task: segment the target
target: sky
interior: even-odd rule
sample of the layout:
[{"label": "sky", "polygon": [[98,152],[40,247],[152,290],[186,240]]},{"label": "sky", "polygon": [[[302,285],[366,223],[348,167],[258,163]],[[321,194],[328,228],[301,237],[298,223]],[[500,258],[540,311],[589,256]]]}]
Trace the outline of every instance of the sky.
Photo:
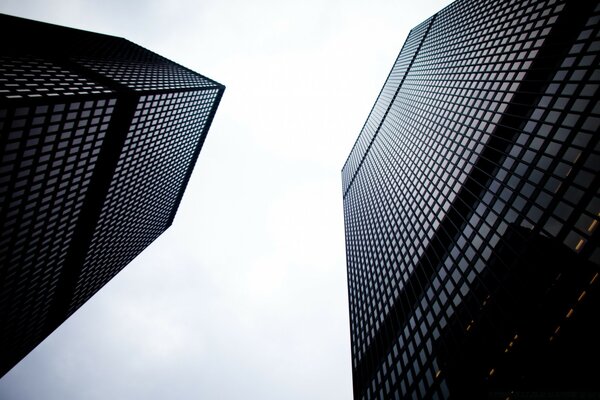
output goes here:
[{"label": "sky", "polygon": [[76,28],[124,37],[223,84],[227,87],[172,226],[0,381],[0,400],[71,399],[348,399],[352,397],[350,346],[341,179],[342,167],[410,29],[451,2],[442,0],[351,0],[257,1],[129,0],[1,0],[0,12]]}]

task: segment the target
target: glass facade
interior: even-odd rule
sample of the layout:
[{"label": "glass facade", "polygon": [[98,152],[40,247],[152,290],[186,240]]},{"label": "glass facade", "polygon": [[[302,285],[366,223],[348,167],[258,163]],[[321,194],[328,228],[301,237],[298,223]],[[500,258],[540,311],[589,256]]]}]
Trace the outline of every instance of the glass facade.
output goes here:
[{"label": "glass facade", "polygon": [[[600,261],[597,227],[600,216],[600,149],[598,145],[600,106],[598,102],[600,35],[600,6],[597,1],[584,3],[553,0],[518,0],[503,2],[458,0],[412,30],[342,170],[351,328],[354,398],[462,398],[509,393],[515,390],[563,390],[550,384],[551,365],[563,370],[573,366],[561,364],[576,332],[585,331],[593,313],[593,293]],[[511,372],[534,354],[553,354],[558,358],[522,371],[517,378]],[[564,390],[588,384],[583,370],[563,375]],[[542,317],[533,325],[521,309]],[[562,334],[553,334],[560,325]]]},{"label": "glass facade", "polygon": [[0,34],[14,39],[0,46],[0,377],[4,374],[123,268],[171,224],[225,87],[124,39],[32,21],[0,14]]}]

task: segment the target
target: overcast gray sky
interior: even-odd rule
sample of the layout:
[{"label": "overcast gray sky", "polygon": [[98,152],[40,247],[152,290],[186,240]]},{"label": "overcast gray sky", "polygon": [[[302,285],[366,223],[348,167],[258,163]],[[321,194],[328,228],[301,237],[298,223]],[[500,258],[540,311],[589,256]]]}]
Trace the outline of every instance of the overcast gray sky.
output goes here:
[{"label": "overcast gray sky", "polygon": [[228,86],[172,227],[139,256],[0,381],[0,399],[351,399],[350,347],[340,171],[410,29],[450,2],[446,0],[393,1],[309,0],[300,1],[186,0],[152,1],[104,0],[1,0],[0,12],[9,14],[124,37]]}]

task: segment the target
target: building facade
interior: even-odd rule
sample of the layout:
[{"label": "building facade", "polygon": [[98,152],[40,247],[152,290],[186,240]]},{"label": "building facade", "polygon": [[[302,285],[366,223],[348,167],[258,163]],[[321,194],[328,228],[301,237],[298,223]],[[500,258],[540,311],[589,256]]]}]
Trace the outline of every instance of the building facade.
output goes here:
[{"label": "building facade", "polygon": [[224,90],[224,86],[124,39],[4,15],[0,15],[0,31],[3,38],[0,53],[0,377],[10,369],[171,225],[184,191]]},{"label": "building facade", "polygon": [[598,389],[598,368],[582,365],[581,359],[598,357],[595,316],[598,312],[600,188],[599,99],[600,69],[600,3],[557,0],[458,0],[412,29],[342,170],[354,394],[355,399],[384,399],[511,398],[525,392],[550,393]]}]

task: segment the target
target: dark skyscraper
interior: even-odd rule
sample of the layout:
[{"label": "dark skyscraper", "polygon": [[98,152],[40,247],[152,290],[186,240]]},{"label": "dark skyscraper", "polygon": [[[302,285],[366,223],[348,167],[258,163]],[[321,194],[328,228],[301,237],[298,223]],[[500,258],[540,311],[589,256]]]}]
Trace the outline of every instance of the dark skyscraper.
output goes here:
[{"label": "dark skyscraper", "polygon": [[0,15],[0,148],[0,372],[1,377],[170,226],[224,90],[224,86],[121,38],[83,31],[8,16]]},{"label": "dark skyscraper", "polygon": [[596,1],[528,0],[497,1],[459,0],[412,29],[342,170],[351,333],[354,395],[356,399],[461,399],[508,398],[522,392],[550,393],[598,390],[598,315],[600,186],[599,104],[600,67],[600,3]]}]

